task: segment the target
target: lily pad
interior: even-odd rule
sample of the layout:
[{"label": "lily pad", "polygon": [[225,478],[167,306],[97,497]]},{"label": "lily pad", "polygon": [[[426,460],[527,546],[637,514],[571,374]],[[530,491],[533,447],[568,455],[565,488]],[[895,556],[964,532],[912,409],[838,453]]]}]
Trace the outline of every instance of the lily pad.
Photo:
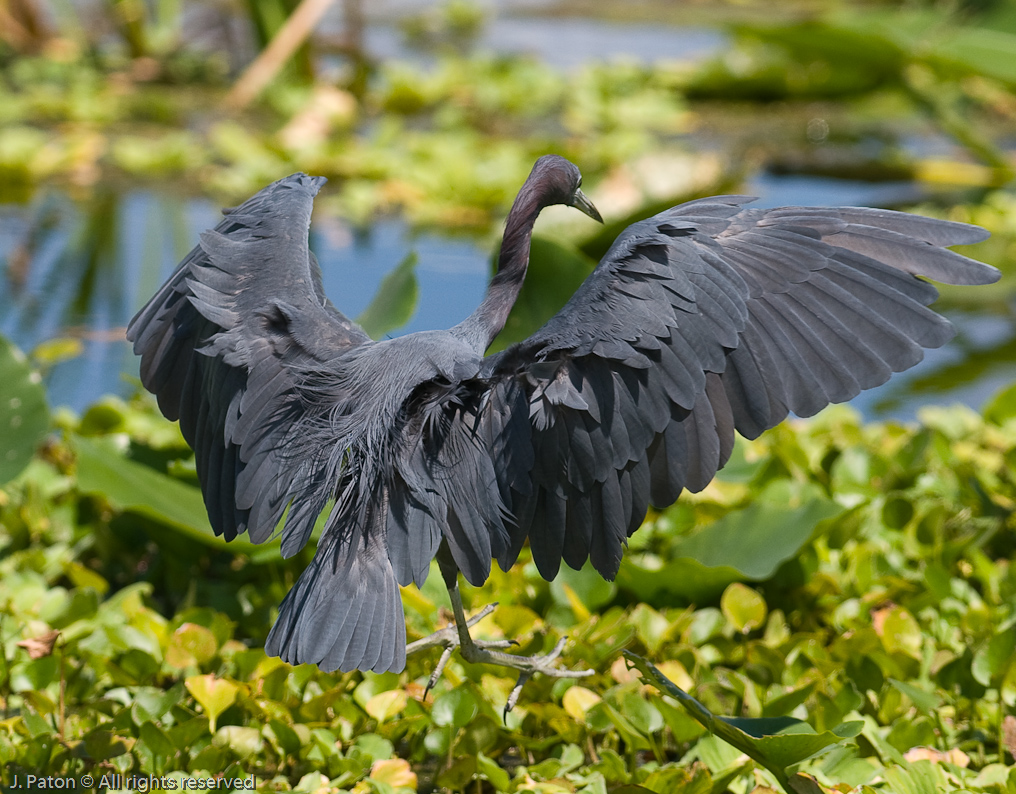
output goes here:
[{"label": "lily pad", "polygon": [[0,336],[0,436],[3,440],[0,450],[0,483],[4,483],[14,478],[26,467],[49,428],[49,415],[44,388],[39,373],[33,370],[23,353],[6,339]]}]

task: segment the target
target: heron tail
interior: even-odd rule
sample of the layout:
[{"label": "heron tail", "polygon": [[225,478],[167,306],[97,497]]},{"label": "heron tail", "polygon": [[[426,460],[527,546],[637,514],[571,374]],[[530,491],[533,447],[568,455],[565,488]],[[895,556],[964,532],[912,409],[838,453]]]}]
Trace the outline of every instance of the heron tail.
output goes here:
[{"label": "heron tail", "polygon": [[292,664],[315,663],[324,671],[371,670],[401,672],[405,666],[406,635],[401,597],[383,538],[374,533],[362,532],[350,539],[338,539],[326,531],[313,560],[283,601],[278,618],[267,639],[265,651]]}]

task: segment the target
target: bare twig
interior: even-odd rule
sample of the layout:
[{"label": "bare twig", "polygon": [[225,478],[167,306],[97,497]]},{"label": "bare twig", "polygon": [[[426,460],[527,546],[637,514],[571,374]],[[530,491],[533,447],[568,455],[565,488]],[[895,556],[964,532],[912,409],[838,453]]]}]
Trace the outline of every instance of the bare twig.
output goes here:
[{"label": "bare twig", "polygon": [[235,109],[243,108],[260,93],[307,38],[334,0],[303,0],[290,16],[261,53],[239,78],[226,98],[226,104]]}]

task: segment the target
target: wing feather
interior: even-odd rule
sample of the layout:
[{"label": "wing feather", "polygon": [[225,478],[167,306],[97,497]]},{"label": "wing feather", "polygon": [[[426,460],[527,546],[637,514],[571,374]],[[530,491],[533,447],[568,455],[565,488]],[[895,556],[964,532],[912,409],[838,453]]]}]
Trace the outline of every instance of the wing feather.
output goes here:
[{"label": "wing feather", "polygon": [[561,561],[578,568],[587,556],[608,579],[615,575],[625,540],[651,504],[666,506],[685,489],[702,490],[731,455],[735,430],[752,439],[789,414],[810,415],[832,402],[844,401],[920,361],[924,349],[942,346],[953,334],[949,323],[927,307],[938,294],[920,275],[955,284],[985,284],[1000,277],[996,269],[942,247],[977,242],[987,235],[979,227],[866,208],[744,208],[747,196],[726,196],[690,202],[627,228],[564,308],[529,339],[484,360],[483,373],[495,395],[513,394],[512,401],[490,399],[482,417],[505,499],[516,521],[501,567],[513,563],[527,536],[541,574],[554,575]]},{"label": "wing feather", "polygon": [[[299,398],[300,371],[369,340],[365,333],[337,311],[322,293],[320,270],[307,245],[312,201],[324,180],[296,174],[272,184],[226,215],[216,228],[201,235],[201,244],[185,257],[174,274],[132,320],[126,334],[141,358],[141,382],[157,396],[164,415],[180,421],[182,432],[195,451],[198,473],[213,529],[229,539],[247,530],[256,543],[270,538],[289,501],[323,507],[331,484],[307,471],[305,463],[309,458],[327,459],[328,450],[305,447],[316,436],[293,431],[317,409]],[[295,508],[285,534],[285,553],[293,555],[309,536],[307,511]],[[287,452],[295,437],[299,451]]]}]

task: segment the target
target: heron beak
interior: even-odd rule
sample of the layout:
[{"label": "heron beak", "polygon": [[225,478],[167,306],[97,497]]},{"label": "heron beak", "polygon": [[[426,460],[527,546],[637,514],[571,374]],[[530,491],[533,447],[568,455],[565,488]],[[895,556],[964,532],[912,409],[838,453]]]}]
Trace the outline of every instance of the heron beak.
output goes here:
[{"label": "heron beak", "polygon": [[571,206],[579,210],[591,218],[598,222],[603,223],[603,220],[599,212],[590,200],[580,189],[576,189]]}]

